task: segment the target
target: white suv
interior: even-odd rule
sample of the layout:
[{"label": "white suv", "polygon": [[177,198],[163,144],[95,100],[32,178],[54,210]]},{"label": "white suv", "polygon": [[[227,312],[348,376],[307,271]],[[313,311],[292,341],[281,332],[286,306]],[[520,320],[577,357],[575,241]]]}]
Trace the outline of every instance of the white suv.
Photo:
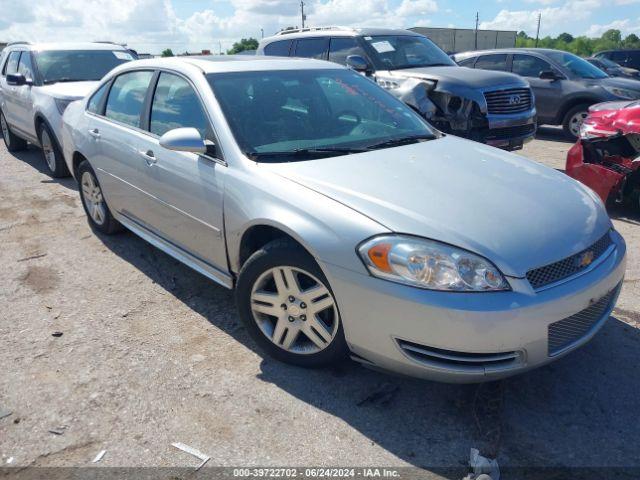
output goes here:
[{"label": "white suv", "polygon": [[28,142],[41,146],[46,164],[53,178],[68,176],[69,172],[63,157],[61,144],[62,114],[69,103],[82,98],[96,86],[98,81],[113,68],[127,61],[134,60],[136,54],[120,45],[109,43],[66,43],[32,44],[25,42],[16,42],[8,45],[2,52],[0,59],[0,124],[7,149],[12,152],[26,148]]}]

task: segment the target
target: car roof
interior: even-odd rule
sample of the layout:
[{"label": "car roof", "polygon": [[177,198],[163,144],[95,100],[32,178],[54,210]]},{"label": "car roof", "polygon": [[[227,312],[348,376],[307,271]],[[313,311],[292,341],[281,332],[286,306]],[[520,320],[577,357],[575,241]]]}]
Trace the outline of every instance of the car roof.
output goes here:
[{"label": "car roof", "polygon": [[324,27],[286,30],[279,32],[273,36],[262,39],[260,43],[265,44],[280,40],[284,40],[297,38],[314,37],[345,36],[349,37],[362,36],[404,35],[413,36],[422,36],[421,34],[409,30],[388,28],[372,27],[364,27],[354,28],[337,26],[339,27]]},{"label": "car roof", "polygon": [[544,56],[549,53],[557,53],[555,52],[570,53],[562,50],[543,48],[503,48],[501,49],[492,49],[462,52],[454,54],[454,57],[459,58],[467,58],[481,55],[494,54],[514,54],[521,53],[538,54]]},{"label": "car roof", "polygon": [[125,47],[119,44],[108,42],[56,42],[42,43],[16,42],[15,43],[11,43],[5,48],[10,49],[15,49],[35,51],[50,51],[54,50],[58,51],[63,50],[127,50]]},{"label": "car roof", "polygon": [[182,66],[195,66],[204,73],[217,73],[251,71],[327,69],[346,69],[346,67],[327,61],[303,58],[295,58],[271,56],[225,55],[211,55],[209,56],[184,56],[160,58],[146,59],[129,62],[120,66],[119,70],[144,67],[153,68],[174,68]]}]

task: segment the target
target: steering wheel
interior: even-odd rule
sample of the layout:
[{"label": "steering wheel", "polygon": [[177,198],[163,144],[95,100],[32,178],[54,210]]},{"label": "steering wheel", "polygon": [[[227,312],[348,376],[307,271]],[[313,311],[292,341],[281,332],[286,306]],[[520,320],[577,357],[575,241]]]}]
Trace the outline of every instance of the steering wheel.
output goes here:
[{"label": "steering wheel", "polygon": [[339,119],[346,116],[355,118],[354,127],[360,125],[362,121],[362,119],[360,115],[356,112],[352,110],[342,110],[335,115],[335,119]]}]

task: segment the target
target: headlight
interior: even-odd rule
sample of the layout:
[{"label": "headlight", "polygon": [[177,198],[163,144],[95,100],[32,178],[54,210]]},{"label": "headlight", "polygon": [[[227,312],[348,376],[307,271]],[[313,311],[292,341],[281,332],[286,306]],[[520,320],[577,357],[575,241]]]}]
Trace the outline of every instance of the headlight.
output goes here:
[{"label": "headlight", "polygon": [[65,99],[55,99],[56,106],[61,116],[64,112],[67,107],[73,100]]},{"label": "headlight", "polygon": [[382,235],[367,241],[358,248],[359,254],[371,274],[377,277],[396,282],[427,289],[445,291],[465,291],[472,292],[510,290],[509,285],[496,267],[486,259],[465,250],[435,241],[408,236],[394,235]]},{"label": "headlight", "polygon": [[631,100],[640,99],[640,92],[638,91],[615,87],[604,87],[608,92],[620,98],[627,99]]}]

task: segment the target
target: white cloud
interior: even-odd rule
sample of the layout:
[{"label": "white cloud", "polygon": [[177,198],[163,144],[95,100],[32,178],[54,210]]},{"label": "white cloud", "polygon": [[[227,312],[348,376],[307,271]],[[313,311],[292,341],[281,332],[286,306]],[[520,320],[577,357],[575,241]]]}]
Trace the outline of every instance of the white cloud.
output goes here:
[{"label": "white cloud", "polygon": [[617,20],[607,24],[595,24],[590,26],[586,33],[587,36],[594,37],[599,37],[605,32],[610,29],[616,29],[621,31],[623,37],[631,33],[640,34],[640,18],[632,22],[630,19]]}]

